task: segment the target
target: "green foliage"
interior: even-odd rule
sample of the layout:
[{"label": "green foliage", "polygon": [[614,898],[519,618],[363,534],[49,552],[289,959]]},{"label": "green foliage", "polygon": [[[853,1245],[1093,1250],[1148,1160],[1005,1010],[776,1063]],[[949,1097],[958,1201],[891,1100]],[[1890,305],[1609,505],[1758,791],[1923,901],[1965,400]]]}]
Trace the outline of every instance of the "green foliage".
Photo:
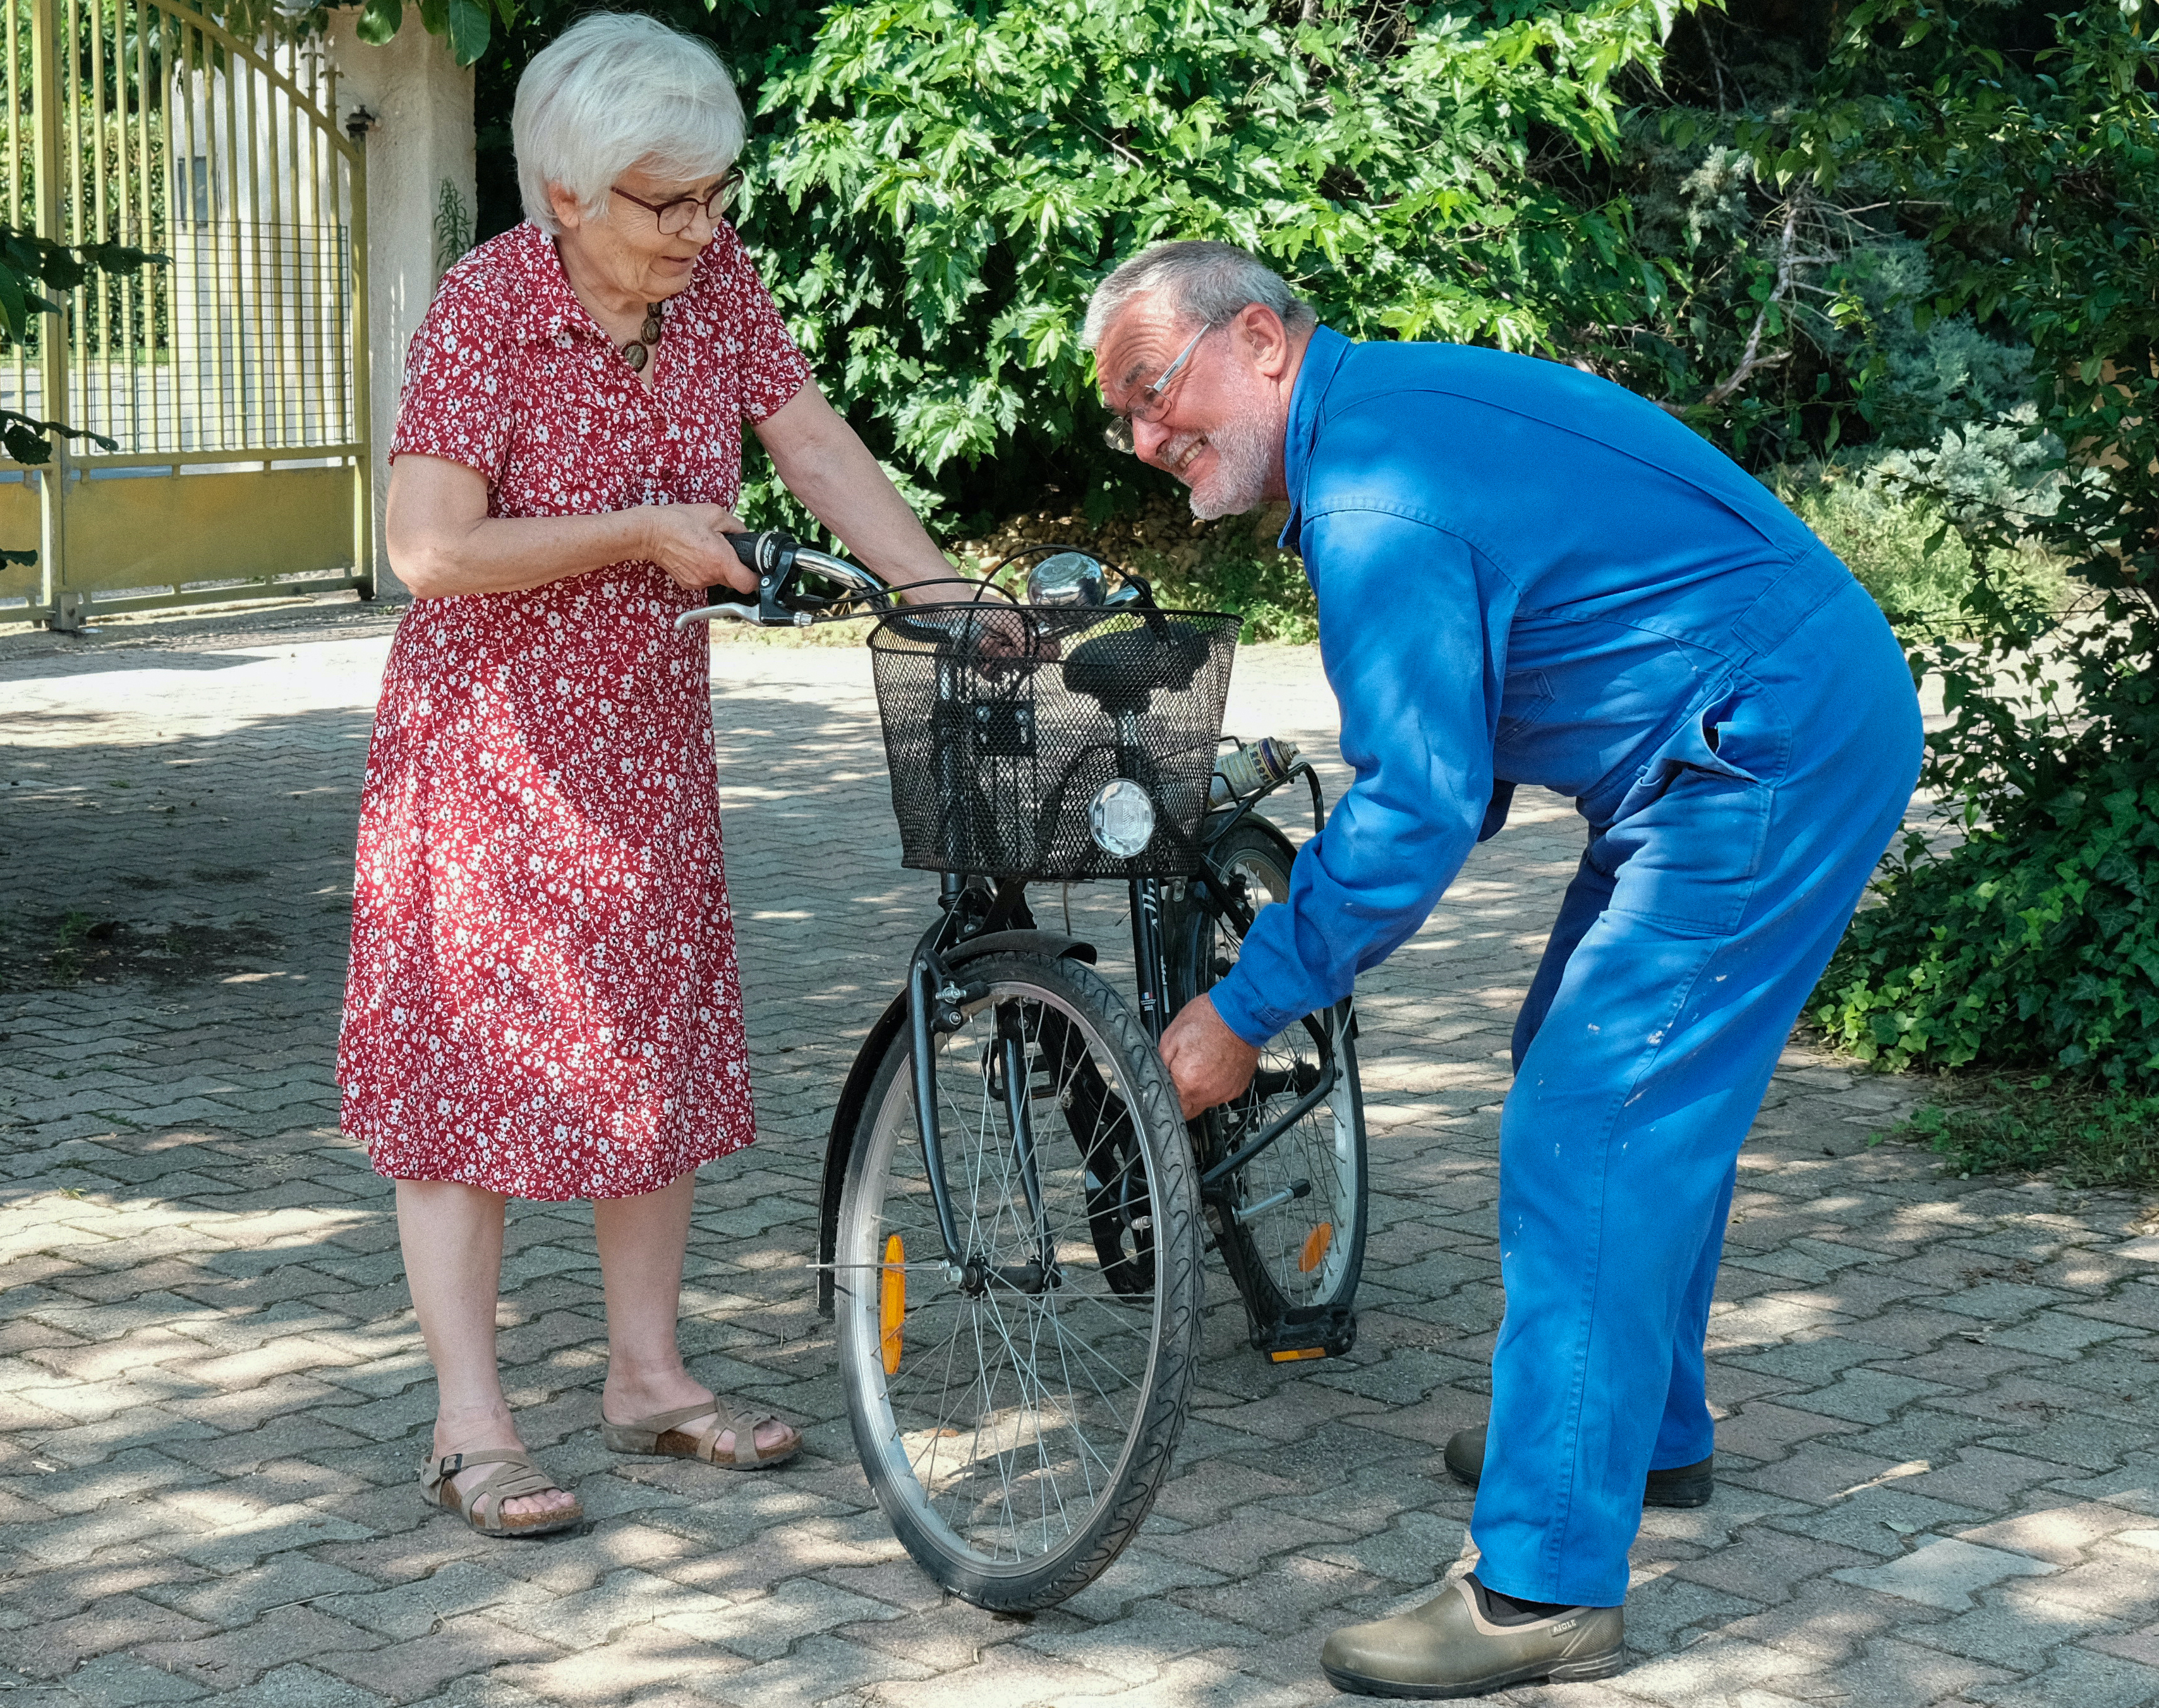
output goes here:
[{"label": "green foliage", "polygon": [[1778,495],[1841,558],[1906,638],[1923,645],[1939,637],[1970,638],[1974,631],[1965,607],[1980,582],[1980,563],[1991,588],[2022,608],[2060,610],[2071,595],[2063,562],[2031,543],[1973,546],[1944,520],[1976,513],[1984,505],[2021,502],[2037,512],[2056,502],[2045,471],[2028,474],[2022,463],[2035,449],[2011,424],[1947,430],[1935,449],[1915,456],[1899,451],[1783,471],[1774,484]]},{"label": "green foliage", "polygon": [[2114,1079],[2159,1077],[2159,779],[2100,793],[2062,790],[1998,827],[1979,827],[1945,857],[1930,855],[1917,836],[1881,885],[1884,906],[1861,912],[1818,992],[1815,1017],[1832,1039],[1856,1056],[1896,1069],[1917,1065],[1954,1068],[1978,1063],[2088,1072]]},{"label": "green foliage", "polygon": [[[494,39],[497,23],[505,30],[516,24],[520,9],[517,0],[417,0],[416,10],[424,29],[444,39],[459,65],[472,65],[481,58]],[[364,0],[355,30],[361,40],[378,46],[390,42],[402,26],[405,16],[403,0]],[[319,3],[312,9],[318,13],[328,8]]]},{"label": "green foliage", "polygon": [[[2063,558],[2075,580],[2067,608],[2047,607],[1982,573],[1964,598],[1960,633],[1915,645],[1914,666],[1941,673],[1948,722],[1930,738],[1927,779],[1959,808],[1970,835],[1941,855],[1916,854],[1882,886],[1886,907],[1861,915],[1818,993],[1817,1017],[1836,1038],[1891,1065],[2032,1064],[2131,1086],[2159,1079],[2159,60],[2135,8],[2106,5],[2058,18],[2054,44],[2025,62],[1970,36],[1960,15],[1902,0],[1857,11],[1845,68],[1902,54],[1901,75],[1800,117],[1776,160],[1779,169],[1830,182],[1856,153],[1929,215],[1938,278],[1932,313],[2004,318],[2033,349],[2037,414],[2019,437],[2062,477],[2042,505],[1964,494],[1953,519],[1975,556],[2030,538]],[[1939,462],[1907,483],[1955,504],[1949,467]]]},{"label": "green foliage", "polygon": [[2043,1075],[2026,1081],[1992,1076],[1963,1096],[1926,1105],[1888,1136],[1918,1141],[1944,1157],[1946,1171],[1966,1174],[2005,1171],[2045,1171],[2077,1186],[2128,1187],[2159,1183],[2159,1097],[2060,1080]]},{"label": "green foliage", "polygon": [[[127,275],[166,258],[117,243],[66,245],[0,224],[0,331],[9,343],[27,344],[42,315],[60,313],[61,303],[44,293],[47,288],[64,296],[94,273]],[[0,447],[16,463],[35,467],[50,461],[52,436],[90,439],[108,452],[117,449],[116,443],[103,436],[0,406]],[[0,548],[0,564],[35,563],[36,552]]]},{"label": "green foliage", "polygon": [[1243,549],[1229,549],[1204,559],[1188,575],[1169,571],[1157,574],[1165,603],[1235,613],[1245,619],[1239,634],[1242,642],[1309,645],[1318,639],[1317,600],[1297,558],[1291,554],[1247,544]]},{"label": "green foliage", "polygon": [[1468,339],[1522,349],[1557,346],[1579,318],[1613,319],[1665,286],[1628,251],[1624,202],[1570,199],[1528,170],[1533,150],[1591,155],[1617,141],[1619,71],[1656,62],[1664,22],[1643,0],[1604,0],[1487,24],[1431,14],[1375,49],[1355,16],[1289,23],[1236,0],[1060,0],[1048,5],[938,0],[845,0],[830,8],[810,49],[762,80],[763,158],[743,227],[827,386],[883,454],[932,482],[950,465],[1012,455],[1040,464],[1065,454],[1092,488],[1130,477],[1136,466],[1095,449],[1090,365],[1075,341],[1088,293],[1110,267],[1157,238],[1220,236],[1266,255],[1342,329],[1355,335]]},{"label": "green foliage", "polygon": [[438,275],[444,272],[473,247],[474,241],[472,215],[457,188],[447,177],[439,181],[436,210],[432,223],[435,267]]}]

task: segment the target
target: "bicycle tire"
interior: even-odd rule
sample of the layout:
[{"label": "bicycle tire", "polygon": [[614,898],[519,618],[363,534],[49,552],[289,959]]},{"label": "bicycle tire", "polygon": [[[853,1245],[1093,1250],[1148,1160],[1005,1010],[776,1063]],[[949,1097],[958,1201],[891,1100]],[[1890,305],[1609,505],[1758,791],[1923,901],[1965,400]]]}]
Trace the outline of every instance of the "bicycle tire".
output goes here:
[{"label": "bicycle tire", "polygon": [[[968,963],[960,1027],[940,1036],[936,1071],[945,1174],[960,1235],[994,1273],[1017,1273],[1038,1246],[1011,1141],[998,1030],[1008,1013],[1023,1043],[1038,1193],[1062,1283],[1034,1292],[994,1281],[971,1296],[945,1262],[914,1110],[912,1040],[903,1033],[887,1050],[864,1105],[841,1196],[836,1248],[836,1320],[842,1378],[855,1441],[878,1500],[908,1553],[945,1590],[988,1609],[1014,1611],[1053,1607],[1095,1579],[1127,1544],[1152,1505],[1182,1429],[1197,1353],[1204,1289],[1196,1181],[1173,1084],[1142,1030],[1108,984],[1085,965],[1035,955],[1007,955]],[[903,1302],[896,1315],[885,1304],[892,1235],[901,1238]]]},{"label": "bicycle tire", "polygon": [[[1327,1031],[1341,1070],[1334,1091],[1246,1167],[1227,1177],[1225,1192],[1205,1207],[1214,1238],[1259,1326],[1317,1322],[1354,1302],[1369,1221],[1368,1145],[1354,1038],[1346,1003],[1312,1018]],[[1320,1051],[1301,1023],[1269,1041],[1251,1087],[1238,1100],[1202,1118],[1203,1152],[1209,1166],[1235,1151],[1242,1137],[1287,1111],[1318,1077]],[[1276,826],[1249,815],[1206,849],[1212,880],[1256,913],[1287,897],[1294,850]],[[1173,993],[1179,1007],[1227,975],[1240,940],[1230,923],[1194,906],[1187,909],[1172,969]],[[1309,1192],[1266,1209],[1251,1209],[1294,1191],[1299,1181],[1309,1182]]]}]

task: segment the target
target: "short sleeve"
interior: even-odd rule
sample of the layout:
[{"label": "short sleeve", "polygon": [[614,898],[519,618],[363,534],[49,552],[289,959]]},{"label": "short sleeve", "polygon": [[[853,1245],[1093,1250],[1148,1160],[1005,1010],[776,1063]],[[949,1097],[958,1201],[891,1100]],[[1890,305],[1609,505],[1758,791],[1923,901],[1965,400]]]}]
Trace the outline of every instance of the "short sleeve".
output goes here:
[{"label": "short sleeve", "polygon": [[478,282],[453,272],[448,277],[410,344],[390,458],[414,453],[438,458],[474,468],[495,485],[505,468],[510,437],[511,400],[502,368],[503,324],[500,303],[490,302]]},{"label": "short sleeve", "polygon": [[741,243],[730,229],[722,226],[719,241],[727,251],[719,258],[723,324],[739,344],[740,382],[743,412],[752,422],[764,422],[795,397],[814,376],[810,365],[790,335],[775,304]]}]

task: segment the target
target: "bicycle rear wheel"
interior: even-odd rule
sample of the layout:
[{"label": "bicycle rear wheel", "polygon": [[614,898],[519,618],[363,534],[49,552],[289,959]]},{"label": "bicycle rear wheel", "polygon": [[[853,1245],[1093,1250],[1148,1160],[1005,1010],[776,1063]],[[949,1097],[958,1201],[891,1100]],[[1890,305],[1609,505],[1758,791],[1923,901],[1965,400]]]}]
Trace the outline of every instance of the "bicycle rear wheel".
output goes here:
[{"label": "bicycle rear wheel", "polygon": [[[1251,1085],[1238,1100],[1202,1117],[1204,1151],[1209,1166],[1233,1155],[1321,1086],[1330,1064],[1336,1073],[1332,1089],[1271,1146],[1225,1179],[1225,1192],[1210,1196],[1206,1210],[1224,1256],[1252,1310],[1256,1343],[1278,1359],[1318,1349],[1346,1353],[1354,1328],[1348,1317],[1361,1272],[1368,1219],[1367,1144],[1354,1033],[1345,1003],[1292,1026],[1267,1043]],[[1207,851],[1213,881],[1254,914],[1287,898],[1294,851],[1278,830],[1263,820],[1249,816]],[[1191,908],[1174,966],[1178,1007],[1209,988],[1234,967],[1242,938],[1231,919]]]},{"label": "bicycle rear wheel", "polygon": [[[1053,1606],[1093,1580],[1124,1547],[1151,1506],[1183,1421],[1199,1333],[1202,1287],[1196,1188],[1175,1096],[1160,1059],[1112,989],[1088,967],[1036,955],[1000,955],[966,965],[960,1025],[940,1038],[935,1073],[945,1181],[968,1270],[946,1265],[915,1111],[911,1040],[896,1039],[873,1080],[842,1190],[836,1245],[836,1328],[850,1420],[867,1474],[896,1534],[914,1559],[944,1587],[976,1604],[1005,1611]],[[1032,1182],[1013,1139],[1016,1105],[1031,1135]],[[1016,1059],[1027,1083],[1016,1097],[1007,1082]]]}]

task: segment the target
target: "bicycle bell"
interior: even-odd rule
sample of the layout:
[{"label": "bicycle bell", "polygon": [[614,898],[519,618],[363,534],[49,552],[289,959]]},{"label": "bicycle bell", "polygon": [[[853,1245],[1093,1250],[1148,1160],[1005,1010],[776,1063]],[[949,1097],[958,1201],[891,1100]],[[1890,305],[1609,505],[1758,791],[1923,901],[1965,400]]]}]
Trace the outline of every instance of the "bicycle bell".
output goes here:
[{"label": "bicycle bell", "polygon": [[1027,603],[1042,606],[1098,607],[1105,603],[1106,579],[1103,566],[1093,557],[1078,551],[1062,551],[1041,560],[1029,571],[1026,590]]}]

